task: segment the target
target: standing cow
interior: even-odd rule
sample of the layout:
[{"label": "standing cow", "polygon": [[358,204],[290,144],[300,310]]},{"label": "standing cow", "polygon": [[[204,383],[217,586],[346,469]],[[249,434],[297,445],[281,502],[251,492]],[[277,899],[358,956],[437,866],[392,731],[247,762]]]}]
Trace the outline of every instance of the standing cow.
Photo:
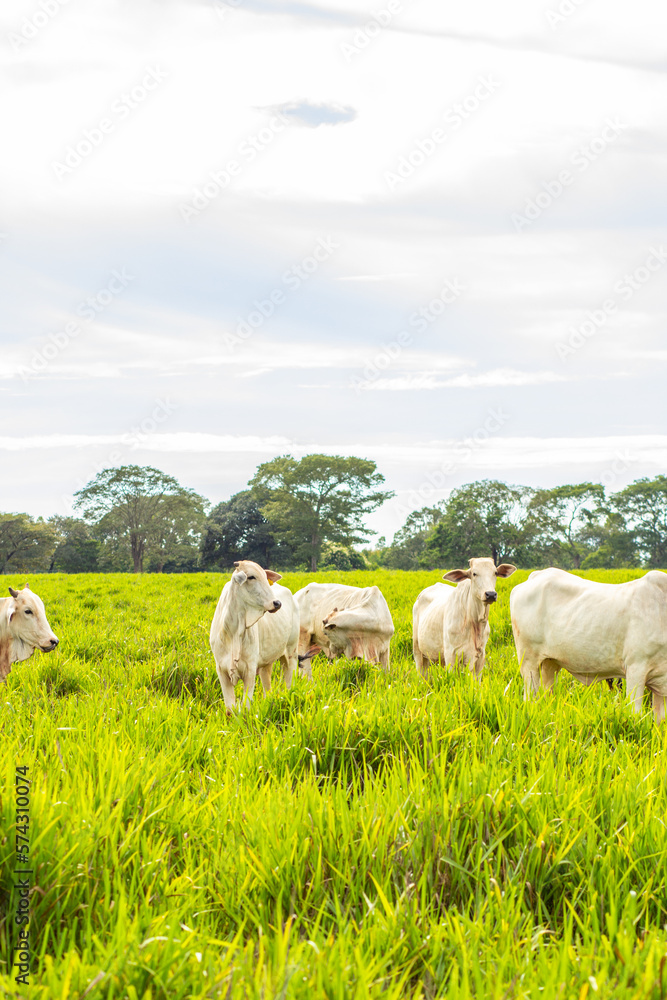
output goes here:
[{"label": "standing cow", "polygon": [[627,695],[637,713],[642,710],[642,696],[645,688],[652,692],[654,717],[658,723],[665,718],[667,690],[667,575],[653,570],[639,579],[620,584],[606,584],[583,579],[555,567],[531,573],[528,580],[513,589],[510,599],[512,625],[517,653],[524,682],[524,700],[539,692],[540,681],[546,690],[552,690],[559,669],[565,669],[586,686],[601,678],[625,678]]},{"label": "standing cow", "polygon": [[474,558],[469,560],[469,568],[465,570],[458,569],[446,573],[443,578],[458,585],[454,588],[438,582],[420,593],[413,607],[413,651],[415,662],[422,675],[427,679],[429,665],[441,661],[446,667],[461,661],[479,680],[485,664],[485,650],[490,631],[488,619],[490,605],[497,600],[496,577],[509,577],[516,570],[515,566],[505,563],[496,567],[492,558]]},{"label": "standing cow", "polygon": [[294,668],[297,664],[297,650],[299,634],[298,612],[291,591],[275,582],[282,578],[278,573],[264,569],[252,561],[242,560],[234,564],[236,568],[230,580],[224,586],[216,608],[210,632],[210,643],[228,715],[235,706],[235,684],[242,678],[244,686],[244,706],[252,700],[258,673],[265,692],[271,691],[271,667],[276,660],[281,660],[286,688],[291,686]]},{"label": "standing cow", "polygon": [[342,656],[350,659],[361,658],[388,669],[390,640],[394,632],[393,622],[386,600],[377,586],[365,588],[330,583],[311,583],[294,594],[300,617],[299,663],[302,672],[312,680],[311,657],[322,650],[330,660]]},{"label": "standing cow", "polygon": [[5,682],[11,670],[12,663],[28,660],[37,647],[44,652],[50,652],[57,647],[59,641],[47,621],[43,601],[25,585],[24,590],[18,591],[10,587],[9,592],[11,596],[0,600],[0,682]]}]

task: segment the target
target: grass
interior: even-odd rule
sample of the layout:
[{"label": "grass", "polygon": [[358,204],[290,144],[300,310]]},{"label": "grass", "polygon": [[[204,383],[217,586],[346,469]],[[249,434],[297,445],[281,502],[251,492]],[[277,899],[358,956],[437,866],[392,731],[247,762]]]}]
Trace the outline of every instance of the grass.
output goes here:
[{"label": "grass", "polygon": [[[479,998],[652,998],[667,998],[667,790],[665,760],[667,730],[633,714],[620,693],[559,678],[555,695],[525,706],[509,628],[508,593],[525,572],[500,583],[482,686],[465,675],[434,671],[431,685],[424,684],[411,661],[411,606],[418,592],[442,574],[385,572],[346,575],[354,585],[380,584],[397,624],[389,673],[357,662],[314,660],[314,685],[299,679],[288,693],[276,667],[273,693],[243,716],[227,719],[208,641],[209,622],[224,578],[214,573],[191,576],[46,576],[30,578],[62,643],[57,652],[15,665],[2,695],[4,763],[0,794],[0,994],[10,997],[152,1000],[216,997],[232,1000]],[[32,879],[30,988],[14,982],[14,766],[30,766]],[[586,576],[617,583],[642,573],[597,571]],[[294,573],[283,580],[294,591],[312,577]]]}]

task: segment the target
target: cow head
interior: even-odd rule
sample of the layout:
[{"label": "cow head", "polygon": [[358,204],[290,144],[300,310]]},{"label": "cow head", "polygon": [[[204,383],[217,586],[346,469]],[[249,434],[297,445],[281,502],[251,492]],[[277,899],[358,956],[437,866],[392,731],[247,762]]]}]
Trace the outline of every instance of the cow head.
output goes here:
[{"label": "cow head", "polygon": [[238,592],[246,610],[246,618],[249,623],[251,618],[257,621],[266,612],[275,614],[281,607],[281,602],[275,599],[271,590],[271,584],[280,579],[281,575],[270,570],[265,570],[256,563],[248,560],[242,560],[234,563],[235,568],[231,580],[234,587],[238,588]]},{"label": "cow head", "polygon": [[496,567],[492,558],[471,558],[469,562],[469,570],[463,570],[459,569],[447,572],[442,579],[457,583],[466,580],[470,581],[471,595],[483,604],[488,605],[493,603],[497,600],[496,583],[496,577],[507,577],[517,570],[515,565],[504,563]]},{"label": "cow head", "polygon": [[6,618],[5,625],[12,641],[11,662],[16,662],[29,658],[37,647],[47,653],[56,648],[59,641],[47,621],[43,601],[26,586],[21,592],[9,587],[10,598],[6,601],[4,611]]}]

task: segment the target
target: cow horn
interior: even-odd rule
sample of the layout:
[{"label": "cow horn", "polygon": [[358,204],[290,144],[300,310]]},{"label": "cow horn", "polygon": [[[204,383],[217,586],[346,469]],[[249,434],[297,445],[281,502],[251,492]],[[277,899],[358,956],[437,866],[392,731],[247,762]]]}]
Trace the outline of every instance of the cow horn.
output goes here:
[{"label": "cow horn", "polygon": [[10,586],[9,588],[9,592],[10,594],[13,598],[17,598],[19,596],[19,592]]}]

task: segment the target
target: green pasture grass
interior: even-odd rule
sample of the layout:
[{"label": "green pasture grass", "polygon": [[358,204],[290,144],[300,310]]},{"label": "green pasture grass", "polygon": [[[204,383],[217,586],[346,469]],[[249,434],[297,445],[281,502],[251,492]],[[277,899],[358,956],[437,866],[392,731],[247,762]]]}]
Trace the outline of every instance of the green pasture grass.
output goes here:
[{"label": "green pasture grass", "polygon": [[[287,692],[277,667],[268,699],[258,690],[250,711],[227,718],[208,642],[209,623],[225,577],[218,574],[165,576],[47,575],[30,578],[61,641],[58,651],[16,665],[0,693],[3,751],[0,796],[0,994],[9,997],[108,1000],[237,1000],[513,998],[665,998],[667,994],[667,801],[665,757],[667,728],[656,728],[649,713],[635,717],[621,693],[559,677],[555,694],[525,705],[509,624],[508,592],[527,572],[500,582],[482,685],[465,674],[434,669],[429,684],[420,679],[411,658],[411,608],[419,590],[441,578],[441,572],[346,573],[354,585],[378,583],[388,600],[396,626],[389,672],[359,662],[313,660],[314,684],[299,677]],[[31,781],[31,986],[15,984],[14,766],[27,764]],[[596,571],[584,575],[615,583],[640,575],[641,571]],[[295,591],[314,577],[287,573],[283,582]],[[21,586],[25,579],[4,577],[0,587]]]}]

